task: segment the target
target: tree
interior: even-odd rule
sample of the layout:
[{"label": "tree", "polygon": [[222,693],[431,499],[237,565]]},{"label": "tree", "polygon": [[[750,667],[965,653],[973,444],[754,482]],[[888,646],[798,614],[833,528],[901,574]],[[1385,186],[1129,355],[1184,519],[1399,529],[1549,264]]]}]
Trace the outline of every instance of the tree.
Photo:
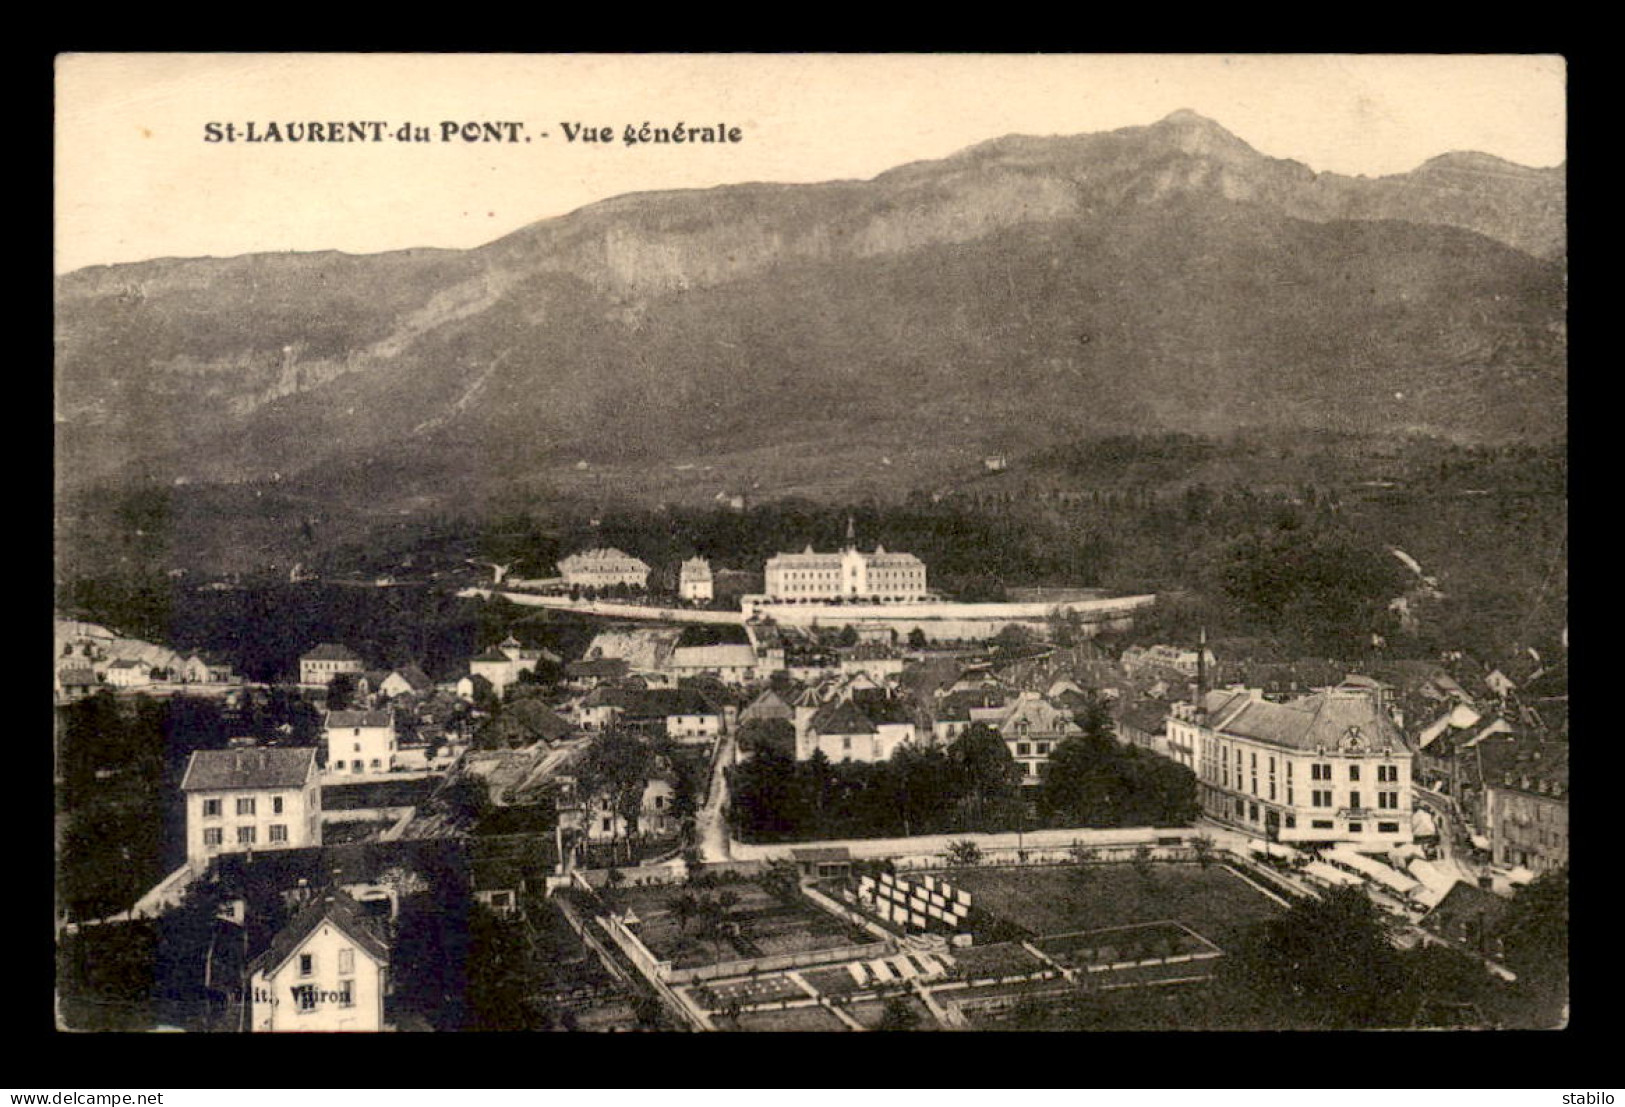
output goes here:
[{"label": "tree", "polygon": [[909,632],[906,640],[909,647],[913,649],[924,649],[928,644],[928,639],[922,628],[918,627],[914,627]]},{"label": "tree", "polygon": [[1138,847],[1133,851],[1131,864],[1137,874],[1143,879],[1149,879],[1152,872],[1152,851],[1150,847],[1142,845]]},{"label": "tree", "polygon": [[977,828],[986,830],[988,805],[1014,799],[1019,792],[1022,770],[1014,760],[1004,739],[984,723],[974,723],[955,739],[948,751],[949,760],[956,772],[956,792],[970,799]]},{"label": "tree", "polygon": [[876,1028],[879,1031],[908,1031],[917,1029],[921,1021],[918,1011],[906,996],[894,996],[885,1000],[881,1019]]},{"label": "tree", "polygon": [[357,676],[352,673],[337,673],[330,679],[327,689],[327,707],[329,711],[349,710],[356,701],[358,686]]},{"label": "tree", "polygon": [[655,757],[651,746],[635,736],[617,729],[603,731],[594,739],[580,762],[576,779],[577,793],[589,811],[593,800],[602,800],[617,819],[612,820],[612,852],[620,837],[621,823],[631,833],[635,832],[642,807],[643,794],[655,769]]},{"label": "tree", "polygon": [[980,846],[971,839],[951,841],[943,855],[949,865],[955,867],[973,867],[982,863],[983,855]]},{"label": "tree", "polygon": [[1339,888],[1320,898],[1299,903],[1285,914],[1254,927],[1219,965],[1220,981],[1236,995],[1237,1013],[1247,1025],[1271,1029],[1348,1029],[1393,1027],[1408,1023],[1411,1012],[1405,1010],[1406,974],[1398,955],[1390,943],[1384,914],[1357,888]]},{"label": "tree", "polygon": [[1214,859],[1214,852],[1215,842],[1211,835],[1204,833],[1196,836],[1190,841],[1197,861],[1200,867],[1205,870],[1210,867]]},{"label": "tree", "polygon": [[837,636],[836,643],[842,647],[852,647],[858,644],[859,638],[856,630],[851,624],[847,624],[842,627]]},{"label": "tree", "polygon": [[699,909],[699,900],[691,891],[684,890],[673,896],[666,901],[667,908],[677,921],[679,929],[679,937],[683,934],[689,921],[695,918]]},{"label": "tree", "polygon": [[1540,875],[1517,892],[1502,922],[1500,931],[1508,962],[1519,975],[1519,984],[1533,999],[1538,1009],[1533,1018],[1543,1027],[1555,1026],[1567,997],[1569,974],[1569,900],[1567,867]]},{"label": "tree", "polygon": [[791,860],[781,858],[769,860],[766,868],[757,878],[758,882],[770,895],[784,903],[793,903],[800,898],[800,888],[801,880],[799,867]]}]

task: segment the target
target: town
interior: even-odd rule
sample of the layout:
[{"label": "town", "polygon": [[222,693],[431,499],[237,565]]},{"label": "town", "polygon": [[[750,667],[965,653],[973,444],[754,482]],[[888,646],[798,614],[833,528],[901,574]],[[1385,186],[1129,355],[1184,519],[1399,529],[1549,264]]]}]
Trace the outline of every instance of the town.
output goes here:
[{"label": "town", "polygon": [[[935,591],[924,559],[861,538],[850,516],[839,549],[781,552],[745,574],[695,554],[656,566],[613,546],[576,549],[535,580],[493,563],[489,581],[446,581],[447,600],[478,609],[487,638],[452,665],[405,647],[386,657],[338,637],[301,642],[272,679],[251,679],[206,649],[139,640],[103,624],[59,614],[55,630],[59,1024],[76,1029],[177,1029],[206,1032],[535,1030],[800,1031],[1196,1028],[1539,1027],[1566,1019],[1568,810],[1567,649],[1487,658],[1448,648],[1431,657],[1273,657],[1240,637],[1155,637],[1167,597],[1078,587],[972,600]],[[1409,555],[1394,550],[1419,605],[1431,586]],[[1290,951],[1307,942],[1325,955],[1306,965]]]}]

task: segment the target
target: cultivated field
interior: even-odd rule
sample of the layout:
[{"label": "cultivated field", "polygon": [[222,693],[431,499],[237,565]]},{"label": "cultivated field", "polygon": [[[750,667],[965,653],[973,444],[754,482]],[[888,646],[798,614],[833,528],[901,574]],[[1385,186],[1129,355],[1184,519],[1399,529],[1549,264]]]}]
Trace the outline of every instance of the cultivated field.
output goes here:
[{"label": "cultivated field", "polygon": [[976,907],[1021,927],[1037,938],[1164,921],[1178,922],[1225,948],[1252,924],[1280,915],[1282,908],[1220,865],[1204,869],[1195,864],[1155,863],[1142,875],[1126,864],[960,870],[946,876],[957,887],[972,893]]},{"label": "cultivated field", "polygon": [[[787,904],[773,897],[754,884],[741,882],[721,886],[740,898],[727,915],[738,930],[723,937],[701,937],[699,920],[690,920],[682,926],[671,910],[671,901],[684,890],[678,887],[620,888],[608,895],[616,910],[633,909],[640,921],[638,936],[656,958],[670,961],[679,969],[759,957],[834,948],[873,940],[866,934],[854,934],[846,924],[805,901]],[[701,894],[715,897],[717,890]]]}]

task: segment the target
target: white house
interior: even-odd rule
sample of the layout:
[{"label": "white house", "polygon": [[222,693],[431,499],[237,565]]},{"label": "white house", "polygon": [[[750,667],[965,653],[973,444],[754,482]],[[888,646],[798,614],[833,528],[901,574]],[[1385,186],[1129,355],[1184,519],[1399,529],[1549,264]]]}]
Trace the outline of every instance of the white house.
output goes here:
[{"label": "white house", "polygon": [[300,657],[300,684],[326,687],[335,675],[347,673],[359,676],[364,672],[363,658],[343,645],[331,644],[321,644]]},{"label": "white house", "polygon": [[328,776],[359,776],[388,773],[393,767],[397,745],[397,737],[392,710],[376,711],[335,711],[327,713],[323,724]]},{"label": "white house", "polygon": [[185,797],[187,858],[194,871],[201,871],[210,859],[222,853],[321,845],[321,800],[314,748],[194,750],[180,786]]},{"label": "white house", "polygon": [[105,682],[111,687],[124,688],[144,686],[151,683],[151,670],[145,663],[134,659],[122,658],[111,663],[106,670]]},{"label": "white house", "polygon": [[713,599],[714,593],[712,571],[709,563],[705,558],[696,557],[685,561],[681,564],[679,578],[679,595],[682,600],[697,603],[707,603]]},{"label": "white house", "polygon": [[377,1032],[385,1029],[384,999],[388,978],[389,951],[387,941],[349,895],[336,888],[312,898],[248,966],[252,1032]]}]

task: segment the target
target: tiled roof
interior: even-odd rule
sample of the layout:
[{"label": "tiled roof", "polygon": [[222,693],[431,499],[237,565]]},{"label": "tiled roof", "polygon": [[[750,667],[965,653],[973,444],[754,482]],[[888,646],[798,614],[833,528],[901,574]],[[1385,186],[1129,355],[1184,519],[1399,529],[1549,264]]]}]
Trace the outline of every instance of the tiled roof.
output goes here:
[{"label": "tiled roof", "polygon": [[389,950],[387,942],[371,921],[364,916],[355,900],[340,889],[334,888],[318,895],[300,910],[286,926],[273,937],[268,947],[251,962],[248,968],[250,974],[273,972],[286,962],[324,922],[330,923],[350,938],[369,956],[381,964],[388,964]]},{"label": "tiled roof", "polygon": [[191,755],[181,786],[182,791],[240,789],[297,788],[304,784],[314,764],[316,751],[311,747],[290,747],[235,750],[198,750]]},{"label": "tiled roof", "polygon": [[485,651],[471,658],[471,662],[496,663],[508,664],[512,659],[494,648]]},{"label": "tiled roof", "polygon": [[809,730],[826,735],[875,734],[877,729],[865,714],[848,700],[823,706],[813,716],[808,725]]},{"label": "tiled roof", "polygon": [[345,710],[328,712],[324,720],[324,728],[329,729],[366,727],[371,728],[391,727],[393,723],[393,712],[388,710],[369,711]]},{"label": "tiled roof", "polygon": [[1271,703],[1244,692],[1210,692],[1205,704],[1211,728],[1223,734],[1292,749],[1338,751],[1351,729],[1357,728],[1369,751],[1389,747],[1402,752],[1408,748],[1394,724],[1376,708],[1368,696],[1356,693],[1321,692],[1282,704]]},{"label": "tiled roof", "polygon": [[346,646],[335,644],[322,644],[301,656],[301,661],[358,661],[363,660],[360,656]]}]

